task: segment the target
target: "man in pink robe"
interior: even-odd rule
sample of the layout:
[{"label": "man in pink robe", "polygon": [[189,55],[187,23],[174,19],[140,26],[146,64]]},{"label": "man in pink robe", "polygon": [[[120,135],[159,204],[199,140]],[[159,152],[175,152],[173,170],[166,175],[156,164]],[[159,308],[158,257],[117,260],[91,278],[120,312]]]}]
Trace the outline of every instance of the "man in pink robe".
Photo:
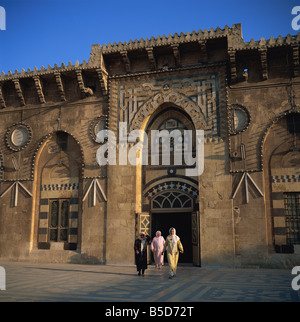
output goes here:
[{"label": "man in pink robe", "polygon": [[153,253],[153,255],[156,266],[157,269],[161,269],[162,265],[164,265],[164,257],[162,254],[163,249],[165,242],[165,240],[163,236],[161,236],[161,232],[159,231],[156,232],[156,237],[154,237],[152,242],[151,245],[151,250]]}]

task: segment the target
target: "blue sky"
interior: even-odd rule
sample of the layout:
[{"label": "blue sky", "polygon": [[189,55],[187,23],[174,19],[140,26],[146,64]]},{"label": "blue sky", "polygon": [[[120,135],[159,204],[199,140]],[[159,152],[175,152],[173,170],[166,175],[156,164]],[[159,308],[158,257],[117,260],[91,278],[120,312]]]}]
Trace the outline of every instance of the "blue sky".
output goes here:
[{"label": "blue sky", "polygon": [[294,17],[291,13],[293,7],[300,4],[300,0],[296,1],[292,0],[215,0],[211,1],[195,0],[153,0],[149,1],[139,0],[122,1],[118,0],[87,0],[83,1],[75,0],[0,0],[0,6],[4,7],[6,12],[6,31],[0,31],[0,70],[5,72],[31,68],[51,65],[72,62],[88,60],[92,44],[126,41],[166,34],[165,35],[202,29],[230,26],[235,23],[242,23],[243,36],[245,41],[250,41],[251,37],[258,41],[261,37],[268,39],[272,35],[275,39],[279,34],[285,36],[289,33],[293,35],[298,33],[291,28],[291,22]]}]

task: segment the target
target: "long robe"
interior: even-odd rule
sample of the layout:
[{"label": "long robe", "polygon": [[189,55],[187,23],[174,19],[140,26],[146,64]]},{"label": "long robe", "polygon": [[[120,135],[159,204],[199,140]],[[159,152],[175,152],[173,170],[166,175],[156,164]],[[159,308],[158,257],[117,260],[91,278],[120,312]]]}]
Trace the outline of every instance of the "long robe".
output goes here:
[{"label": "long robe", "polygon": [[[135,261],[137,269],[137,271],[143,270],[147,269],[147,244],[149,243],[150,239],[150,238],[148,235],[145,237],[146,241],[145,246],[142,250],[141,247],[141,239],[139,238],[135,240],[134,248],[135,254]],[[140,252],[137,255],[136,251]]]},{"label": "long robe", "polygon": [[161,237],[154,237],[151,244],[151,250],[153,253],[155,264],[160,266],[164,265],[164,257],[162,254],[163,249],[165,242],[163,236],[159,236]]},{"label": "long robe", "polygon": [[183,251],[183,247],[181,242],[177,235],[178,240],[174,246],[173,248],[172,242],[174,238],[174,236],[173,235],[169,235],[166,240],[164,247],[163,252],[167,251],[167,256],[169,267],[169,272],[171,276],[176,275],[177,266],[179,257],[179,251]]}]

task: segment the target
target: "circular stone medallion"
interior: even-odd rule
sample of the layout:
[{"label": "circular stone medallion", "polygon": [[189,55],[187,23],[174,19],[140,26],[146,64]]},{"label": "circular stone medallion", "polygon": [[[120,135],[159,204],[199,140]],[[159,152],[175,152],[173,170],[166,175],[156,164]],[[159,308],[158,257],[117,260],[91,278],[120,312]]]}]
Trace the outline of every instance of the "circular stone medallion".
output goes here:
[{"label": "circular stone medallion", "polygon": [[30,141],[31,137],[31,130],[29,126],[23,123],[18,123],[9,128],[6,134],[6,141],[7,145],[11,150],[15,151],[19,151],[23,149],[27,146]]}]

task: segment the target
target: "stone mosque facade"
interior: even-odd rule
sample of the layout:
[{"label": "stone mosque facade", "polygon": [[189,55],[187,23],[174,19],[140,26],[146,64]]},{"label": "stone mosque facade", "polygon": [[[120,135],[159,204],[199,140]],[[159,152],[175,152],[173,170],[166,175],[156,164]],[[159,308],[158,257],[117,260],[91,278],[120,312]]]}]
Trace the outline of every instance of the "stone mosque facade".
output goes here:
[{"label": "stone mosque facade", "polygon": [[[220,265],[235,267],[294,267],[300,260],[300,84],[299,53],[300,35],[243,41],[241,23],[229,27],[160,36],[126,42],[92,45],[88,61],[57,65],[5,73],[0,75],[0,259],[101,264],[134,264],[133,244],[140,231],[145,231],[153,238],[159,229],[166,238],[170,227],[175,227],[185,250],[179,261],[199,266]],[[101,147],[109,152],[109,140],[98,141],[97,134],[102,130],[111,130],[116,136],[115,152],[135,146],[135,142],[120,143],[120,122],[126,123],[126,134],[138,129],[150,137],[153,130],[204,131],[204,169],[200,175],[187,175],[187,169],[193,170],[194,165],[175,163],[171,153],[180,142],[170,139],[170,165],[146,163],[136,165],[123,163],[99,165],[96,156]],[[192,148],[195,156],[198,142],[193,135]],[[162,158],[164,153],[160,148],[157,156]],[[143,142],[142,134],[136,142]],[[154,148],[148,143],[148,152]]]}]

